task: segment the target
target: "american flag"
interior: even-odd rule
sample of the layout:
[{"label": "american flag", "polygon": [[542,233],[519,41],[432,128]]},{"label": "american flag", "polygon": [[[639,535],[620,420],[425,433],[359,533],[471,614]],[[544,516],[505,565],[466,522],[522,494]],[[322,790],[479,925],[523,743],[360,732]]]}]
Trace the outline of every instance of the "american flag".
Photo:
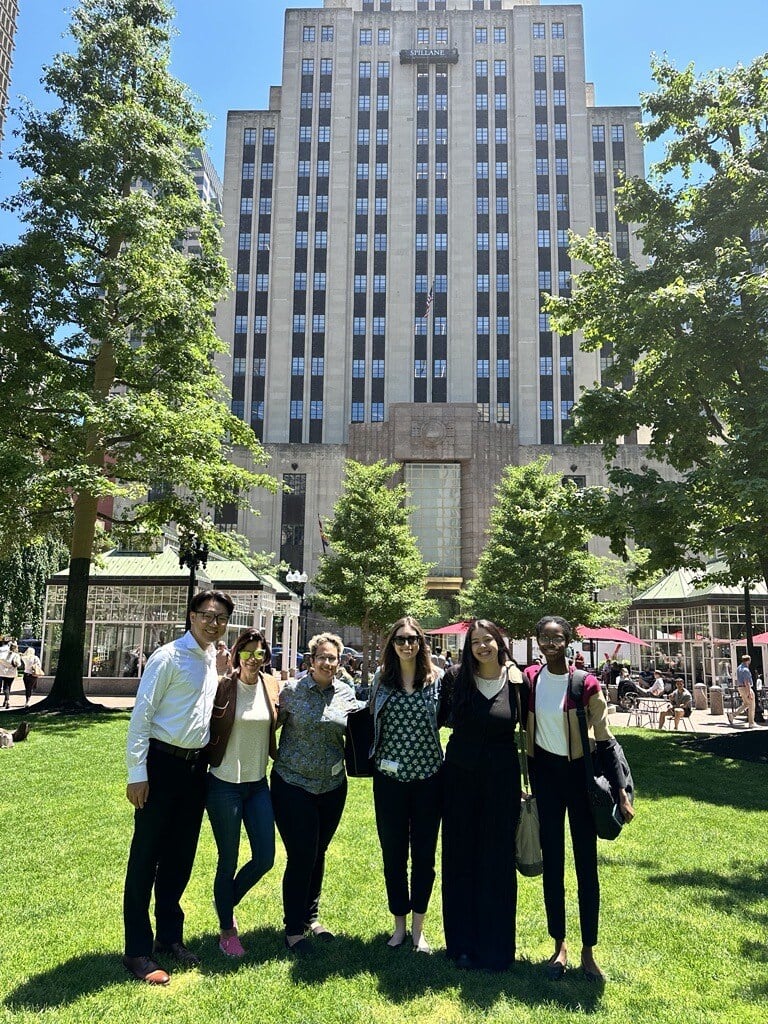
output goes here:
[{"label": "american flag", "polygon": [[428,318],[432,305],[433,301],[433,297],[434,281],[431,287],[427,296],[425,310],[422,318]]}]

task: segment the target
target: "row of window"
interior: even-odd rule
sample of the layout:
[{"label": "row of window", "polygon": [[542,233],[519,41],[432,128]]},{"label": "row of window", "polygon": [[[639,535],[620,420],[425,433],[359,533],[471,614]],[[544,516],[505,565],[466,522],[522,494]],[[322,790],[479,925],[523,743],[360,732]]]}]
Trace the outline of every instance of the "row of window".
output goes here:
[{"label": "row of window", "polygon": [[[334,38],[334,25],[320,26],[320,42],[332,42]],[[303,25],[302,40],[306,42],[316,42],[316,26]],[[417,44],[422,45],[431,43],[430,28],[417,28]],[[551,25],[551,37],[557,39],[565,38],[564,23],[554,21]],[[533,38],[546,38],[546,24],[535,22],[532,27]],[[440,27],[435,30],[435,43],[446,44],[448,40],[448,28]],[[499,43],[507,42],[505,27],[493,27],[493,41]],[[481,44],[488,41],[488,28],[478,27],[475,30],[475,41]],[[369,45],[372,41],[372,29],[360,29],[360,45]],[[389,43],[389,29],[379,29],[377,35],[378,42],[384,44]],[[483,9],[482,4],[479,8],[475,5],[474,9]],[[365,2],[362,9],[366,9]]]},{"label": "row of window", "polygon": [[[315,62],[313,58],[303,58],[301,65],[302,75],[310,76],[314,74]],[[333,71],[333,58],[324,58],[320,60],[320,71],[321,75],[332,75]]]},{"label": "row of window", "polygon": [[[616,125],[611,125],[610,137],[612,142],[624,142],[625,138],[624,129],[624,125],[620,124]],[[592,130],[592,138],[593,142],[604,142],[606,137],[605,125],[593,125]]]},{"label": "row of window", "polygon": [[[510,403],[506,402],[498,402],[495,407],[495,421],[499,423],[510,423]],[[484,402],[477,403],[478,419],[482,422],[491,422],[491,417],[492,407],[490,403]]]},{"label": "row of window", "polygon": [[[324,42],[331,42],[334,38],[334,26],[331,25],[321,26],[320,33],[320,39]],[[304,42],[314,42],[316,38],[316,30],[314,26],[304,26],[302,37]]]},{"label": "row of window", "polygon": [[[275,128],[262,128],[262,145],[267,146],[275,144]],[[257,129],[250,128],[244,130],[243,137],[243,145],[255,145],[257,142]]]},{"label": "row of window", "polygon": [[[533,69],[535,73],[539,73],[546,72],[547,66],[547,58],[543,55],[535,55],[533,59]],[[562,55],[554,55],[552,58],[552,69],[553,73],[565,72],[565,57]]]},{"label": "row of window", "polygon": [[[364,402],[351,402],[351,416],[350,418],[352,423],[361,423],[365,421],[365,409]],[[370,408],[370,422],[384,422],[384,402],[372,402]]]},{"label": "row of window", "polygon": [[[554,402],[551,400],[545,400],[539,402],[540,410],[540,419],[546,421],[550,421],[554,419]],[[575,402],[571,400],[564,400],[560,402],[560,415],[561,421],[570,421],[572,416],[572,410]]]},{"label": "row of window", "polygon": [[[479,78],[488,77],[489,62],[483,59],[475,60],[475,76]],[[493,60],[494,77],[506,77],[507,71],[507,64],[506,60]]]},{"label": "row of window", "polygon": [[[359,30],[359,45],[371,45],[373,38],[373,30],[368,28],[364,28]],[[379,28],[377,32],[377,43],[383,45],[389,44],[391,40],[389,28]]]},{"label": "row of window", "polygon": [[[315,420],[323,420],[323,400],[314,400],[309,403],[310,415],[310,419]],[[303,417],[304,401],[300,400],[291,400],[290,405],[290,418],[293,420],[301,420]]]},{"label": "row of window", "polygon": [[[367,79],[371,78],[372,66],[371,61],[359,61],[358,71],[360,79]],[[388,78],[390,74],[390,61],[377,61],[377,78]]]}]

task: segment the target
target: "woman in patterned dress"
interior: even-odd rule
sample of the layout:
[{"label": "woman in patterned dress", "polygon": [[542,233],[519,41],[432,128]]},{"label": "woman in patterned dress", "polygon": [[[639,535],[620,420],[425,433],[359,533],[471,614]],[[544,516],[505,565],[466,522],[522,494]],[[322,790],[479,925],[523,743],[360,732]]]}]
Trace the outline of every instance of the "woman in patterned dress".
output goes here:
[{"label": "woman in patterned dress", "polygon": [[[412,915],[411,934],[414,951],[427,953],[431,951],[422,929],[435,877],[435,855],[441,815],[442,793],[442,753],[437,722],[438,684],[442,671],[432,664],[424,632],[416,620],[406,615],[394,624],[385,643],[380,666],[374,677],[369,705],[374,721],[374,739],[371,755],[374,761],[373,792],[377,826],[383,857],[385,883],[390,912],[394,915],[394,930],[386,945],[393,949],[403,946],[406,938],[408,913]],[[411,866],[410,887],[408,876],[409,853]]]}]

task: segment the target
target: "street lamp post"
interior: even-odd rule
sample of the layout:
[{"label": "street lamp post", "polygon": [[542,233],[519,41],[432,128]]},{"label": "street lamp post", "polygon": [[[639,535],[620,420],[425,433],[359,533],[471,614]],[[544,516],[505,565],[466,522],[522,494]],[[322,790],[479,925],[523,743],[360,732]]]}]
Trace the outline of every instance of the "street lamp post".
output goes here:
[{"label": "street lamp post", "polygon": [[309,603],[305,598],[304,593],[305,587],[308,581],[308,575],[305,571],[290,569],[286,576],[286,582],[292,585],[299,597],[300,601],[300,642],[302,650],[306,650],[307,636],[307,615]]},{"label": "street lamp post", "polygon": [[195,590],[197,569],[201,566],[206,568],[209,552],[208,545],[201,542],[197,535],[190,531],[185,531],[180,539],[179,548],[179,564],[181,568],[187,567],[190,571],[187,591],[186,614],[186,629],[189,630],[191,622],[190,617],[190,605]]}]

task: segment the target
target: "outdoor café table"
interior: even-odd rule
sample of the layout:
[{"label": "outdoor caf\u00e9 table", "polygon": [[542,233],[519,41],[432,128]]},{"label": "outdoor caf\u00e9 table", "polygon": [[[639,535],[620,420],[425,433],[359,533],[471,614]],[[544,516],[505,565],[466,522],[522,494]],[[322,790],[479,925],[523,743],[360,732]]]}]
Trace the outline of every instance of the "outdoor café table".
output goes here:
[{"label": "outdoor caf\u00e9 table", "polygon": [[652,728],[656,725],[658,713],[663,702],[658,699],[637,697],[634,702],[628,717],[628,725],[634,725],[641,727],[647,724]]}]

